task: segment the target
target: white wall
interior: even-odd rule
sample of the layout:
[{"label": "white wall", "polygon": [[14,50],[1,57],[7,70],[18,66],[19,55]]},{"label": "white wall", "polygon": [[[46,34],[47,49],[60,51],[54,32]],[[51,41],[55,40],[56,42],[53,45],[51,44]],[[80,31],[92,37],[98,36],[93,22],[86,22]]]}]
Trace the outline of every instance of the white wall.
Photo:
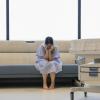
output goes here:
[{"label": "white wall", "polygon": [[56,40],[64,40],[77,39],[77,1],[79,0],[10,0],[10,39],[13,40],[44,40],[45,37],[49,35],[50,36],[51,36]]},{"label": "white wall", "polygon": [[82,0],[82,38],[100,38],[100,0]]},{"label": "white wall", "polygon": [[6,38],[6,2],[5,1],[7,0],[0,0],[0,40],[5,40]]},{"label": "white wall", "polygon": [[[54,37],[54,39],[59,40],[65,40],[76,39],[77,37],[77,1],[79,0],[10,0],[10,39],[13,40],[42,40],[47,36],[49,35]],[[100,10],[99,12],[100,6],[100,0],[82,0],[82,38],[100,38]],[[0,0],[0,40],[5,40],[6,38],[6,0]]]}]

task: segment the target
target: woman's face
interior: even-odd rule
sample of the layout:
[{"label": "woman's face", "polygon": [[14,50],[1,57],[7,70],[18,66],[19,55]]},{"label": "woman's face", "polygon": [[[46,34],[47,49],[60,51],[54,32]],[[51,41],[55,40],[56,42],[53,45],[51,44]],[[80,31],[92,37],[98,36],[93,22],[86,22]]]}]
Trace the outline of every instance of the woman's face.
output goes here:
[{"label": "woman's face", "polygon": [[53,46],[53,45],[49,43],[49,44],[46,45],[48,50],[49,49]]}]

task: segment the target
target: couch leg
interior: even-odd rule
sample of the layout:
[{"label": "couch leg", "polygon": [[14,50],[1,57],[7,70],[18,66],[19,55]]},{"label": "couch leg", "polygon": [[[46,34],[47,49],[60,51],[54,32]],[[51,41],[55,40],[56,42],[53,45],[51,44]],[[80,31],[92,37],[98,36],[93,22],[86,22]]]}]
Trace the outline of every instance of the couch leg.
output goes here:
[{"label": "couch leg", "polygon": [[74,92],[70,92],[70,96],[71,100],[74,100]]},{"label": "couch leg", "polygon": [[84,96],[87,97],[87,92],[84,92]]}]

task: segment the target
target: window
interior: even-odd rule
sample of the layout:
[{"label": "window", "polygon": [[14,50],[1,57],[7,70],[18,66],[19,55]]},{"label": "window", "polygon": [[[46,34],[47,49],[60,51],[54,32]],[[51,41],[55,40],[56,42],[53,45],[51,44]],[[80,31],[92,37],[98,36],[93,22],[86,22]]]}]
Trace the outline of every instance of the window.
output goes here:
[{"label": "window", "polygon": [[99,12],[100,6],[100,0],[82,0],[82,38],[100,38],[100,10]]},{"label": "window", "polygon": [[6,0],[0,0],[0,40],[6,40]]},{"label": "window", "polygon": [[78,0],[10,0],[10,40],[44,40],[45,37],[49,35],[50,36],[51,36],[56,40],[66,40],[77,39],[77,4]]}]

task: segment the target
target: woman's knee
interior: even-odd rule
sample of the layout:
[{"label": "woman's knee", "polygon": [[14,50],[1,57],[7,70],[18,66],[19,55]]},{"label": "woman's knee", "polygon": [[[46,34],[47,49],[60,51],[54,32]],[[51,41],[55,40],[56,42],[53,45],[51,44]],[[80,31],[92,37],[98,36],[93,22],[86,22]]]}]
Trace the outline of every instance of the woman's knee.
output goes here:
[{"label": "woman's knee", "polygon": [[56,62],[54,61],[49,61],[49,64],[54,64]]},{"label": "woman's knee", "polygon": [[48,63],[48,61],[47,60],[43,60],[39,62],[41,63],[39,64],[47,65]]}]

